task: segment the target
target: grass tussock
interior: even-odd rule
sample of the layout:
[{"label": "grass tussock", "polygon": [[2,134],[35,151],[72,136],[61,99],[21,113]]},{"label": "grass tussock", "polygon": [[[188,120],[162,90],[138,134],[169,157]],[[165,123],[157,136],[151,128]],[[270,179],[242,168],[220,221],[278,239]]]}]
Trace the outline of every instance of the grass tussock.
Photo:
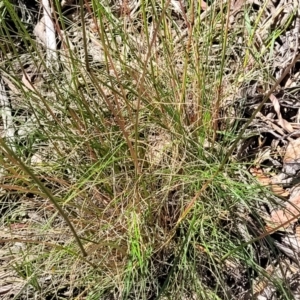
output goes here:
[{"label": "grass tussock", "polygon": [[[272,71],[262,65],[266,57],[255,48],[255,36],[261,15],[248,5],[231,24],[232,11],[225,2],[215,1],[205,12],[199,1],[124,1],[113,5],[103,1],[81,1],[62,8],[56,0],[54,15],[59,61],[47,65],[44,45],[33,35],[33,26],[23,21],[19,7],[5,0],[1,2],[1,74],[10,99],[15,129],[14,143],[1,138],[1,249],[11,264],[2,263],[16,283],[12,289],[15,299],[33,299],[34,294],[43,299],[241,299],[241,295],[254,295],[252,278],[261,273],[261,260],[268,261],[274,259],[274,253],[256,255],[258,250],[269,246],[267,239],[252,241],[262,233],[262,224],[255,212],[267,193],[253,184],[245,163],[237,161],[234,156],[239,131],[243,122],[233,104],[241,89],[255,79],[273,84]],[[249,214],[254,214],[256,222],[249,230]],[[24,10],[34,21],[38,18],[34,11]],[[272,47],[271,36],[266,51]]]}]

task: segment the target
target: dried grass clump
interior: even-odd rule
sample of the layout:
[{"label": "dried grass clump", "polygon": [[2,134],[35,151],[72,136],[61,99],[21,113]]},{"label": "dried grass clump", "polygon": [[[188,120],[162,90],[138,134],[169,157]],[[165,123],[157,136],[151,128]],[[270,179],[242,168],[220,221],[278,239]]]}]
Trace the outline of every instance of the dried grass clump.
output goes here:
[{"label": "dried grass clump", "polygon": [[[297,203],[290,198],[288,205],[283,201],[293,193],[294,181],[289,187],[278,181],[285,170],[284,152],[298,139],[296,132],[298,107],[293,104],[298,90],[289,90],[297,81],[297,44],[283,52],[288,43],[287,36],[297,28],[298,18],[293,10],[284,10],[276,3],[258,5],[252,1],[227,3],[221,0],[211,3],[188,1],[149,2],[145,1],[62,1],[54,4],[50,18],[55,44],[51,51],[46,16],[38,15],[38,9],[45,14],[46,6],[28,8],[26,1],[19,8],[15,2],[1,2],[1,52],[0,71],[2,92],[1,175],[1,228],[0,249],[1,255],[0,294],[17,299],[33,298],[58,299],[239,299],[279,294],[288,299],[298,291],[294,284],[299,270],[295,263],[290,263],[290,273],[279,272],[298,249],[288,243],[290,233],[297,242],[298,230],[295,222],[274,217],[280,215],[298,220]],[[33,26],[23,20],[30,15]],[[288,63],[277,63],[283,59]]]}]

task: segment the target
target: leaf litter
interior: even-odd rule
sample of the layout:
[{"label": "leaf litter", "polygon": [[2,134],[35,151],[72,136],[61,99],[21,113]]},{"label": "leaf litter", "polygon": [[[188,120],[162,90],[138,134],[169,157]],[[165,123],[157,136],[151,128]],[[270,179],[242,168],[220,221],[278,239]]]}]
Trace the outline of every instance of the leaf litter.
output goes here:
[{"label": "leaf litter", "polygon": [[[299,262],[300,246],[298,221],[300,217],[300,196],[299,192],[300,184],[300,142],[299,119],[300,106],[299,97],[299,66],[297,62],[295,66],[286,76],[276,92],[272,93],[260,111],[251,122],[237,148],[235,155],[238,160],[246,161],[253,157],[254,164],[249,167],[249,171],[258,182],[262,186],[270,189],[274,195],[274,199],[266,204],[262,211],[257,210],[265,224],[265,233],[261,232],[261,236],[270,235],[275,246],[285,255],[264,266],[270,280],[257,278],[253,286],[255,299],[277,299],[276,290],[271,279],[284,280],[289,285],[292,299],[300,299],[300,286],[298,282],[300,275]],[[299,3],[295,1],[282,1],[278,2],[270,1],[263,3],[259,1],[252,1],[260,7],[261,18],[257,25],[258,29],[255,33],[256,43],[246,62],[246,71],[251,70],[258,63],[272,70],[271,74],[277,79],[282,75],[285,69],[295,56],[299,54]],[[254,73],[248,72],[252,75],[248,85],[240,88],[240,98],[233,103],[234,109],[241,112],[246,121],[250,117],[264,98],[265,93],[271,86],[261,77],[262,73]],[[271,53],[266,47],[270,37],[269,33],[272,28],[278,28],[279,32],[274,39],[274,46]],[[260,48],[261,61],[258,61],[253,52]],[[243,5],[239,1],[235,1],[237,7]],[[248,297],[252,299],[249,293]]]},{"label": "leaf litter", "polygon": [[[300,286],[297,282],[300,276],[300,271],[297,263],[300,247],[298,220],[300,216],[300,197],[299,193],[300,175],[300,104],[299,100],[300,94],[299,65],[296,64],[292,71],[288,74],[277,91],[273,93],[249,126],[237,148],[235,155],[236,159],[245,161],[254,156],[255,165],[250,167],[249,171],[263,187],[269,187],[274,194],[275,202],[267,203],[268,209],[261,215],[265,222],[265,229],[274,238],[274,243],[285,255],[263,267],[268,276],[278,279],[285,279],[290,286],[294,299],[300,299]],[[274,79],[278,79],[292,60],[299,52],[299,2],[286,0],[261,2],[257,0],[233,1],[229,18],[229,31],[237,26],[247,8],[257,29],[249,39],[254,41],[252,51],[248,52],[243,49],[246,42],[237,38],[236,48],[231,52],[235,62],[242,63],[247,72],[239,80],[242,84],[232,97],[225,97],[230,101],[229,105],[238,115],[242,112],[244,121],[250,118],[254,111],[264,98],[264,92],[270,88],[271,78],[264,79],[264,72],[253,72],[258,66],[268,68]],[[29,69],[42,71],[43,67],[32,68],[37,63],[25,53],[17,60],[12,60],[7,69],[17,71],[26,90],[35,93],[37,85],[45,97],[56,98],[46,87],[48,78],[37,79],[39,75]],[[162,130],[150,129],[148,139],[150,160],[153,165],[172,162],[170,140],[170,136]],[[30,199],[31,207],[19,213],[17,222],[12,223],[13,235],[9,234],[10,238],[21,238],[25,232],[28,237],[34,234],[27,229],[27,224],[34,221],[42,223],[46,221],[34,211],[37,199]],[[19,295],[26,282],[17,273],[19,272],[0,274],[0,295]],[[61,35],[61,42],[66,35],[72,42],[71,46],[84,59],[85,54],[82,46],[83,36],[76,23],[80,23],[75,12],[70,19],[74,20],[72,26]],[[256,277],[253,285],[254,297],[258,299],[276,299],[276,289],[271,281],[266,281]],[[91,29],[89,35],[89,53],[92,63],[96,65],[104,65],[103,50],[97,40],[97,30]],[[23,251],[29,261],[36,259],[27,255],[23,243],[14,242],[10,247],[2,246],[1,264],[4,270],[7,265],[6,256],[12,248],[12,256],[18,251]],[[36,164],[42,165],[47,159],[51,159],[51,148],[39,146],[31,159]],[[242,269],[238,262],[226,260],[225,265],[237,282],[243,280]],[[201,1],[202,14],[200,19],[205,20],[211,12],[222,7],[225,1],[215,1],[210,6],[207,2]],[[127,7],[125,1],[126,7],[115,6],[111,9],[120,15],[128,15],[133,19],[138,6],[133,2]],[[10,88],[12,107],[22,107],[17,94],[13,92],[15,85],[11,77],[4,75],[4,80]],[[20,127],[18,130],[28,136],[28,121],[37,124],[35,119],[20,113],[19,118]],[[41,19],[33,31],[39,39],[39,43],[45,44],[44,26]],[[126,55],[127,51],[121,37],[113,46],[116,55]],[[134,36],[138,33],[132,28],[132,44],[141,49],[147,49],[141,40]],[[253,219],[242,210],[239,214],[253,226]],[[49,111],[59,116],[61,107],[55,107],[55,101]],[[116,259],[115,263],[120,263],[127,250],[120,245],[120,260]],[[52,214],[54,210],[48,204],[44,206],[44,215]],[[41,278],[40,284],[47,285],[54,276]],[[181,14],[182,6],[174,1],[174,7],[177,14]],[[244,299],[250,299],[252,294],[244,287]],[[66,297],[73,297],[72,289],[63,291]],[[181,31],[180,39],[185,39],[187,32],[186,28]],[[198,120],[195,112],[190,118],[192,124]],[[77,79],[84,84],[87,82],[83,74]],[[56,238],[49,237],[50,243],[60,238],[57,231]],[[274,28],[278,29],[272,37],[270,33]],[[107,97],[114,97],[107,88]],[[203,247],[199,245],[200,252],[206,252]],[[28,107],[23,104],[24,112],[28,111]],[[62,48],[61,52],[67,54],[68,50]],[[190,107],[198,107],[197,103],[192,103]],[[7,238],[5,231],[0,238]],[[84,135],[85,128],[78,130]],[[239,224],[241,231],[245,232],[243,226]],[[64,59],[67,61],[71,58],[65,55]],[[67,1],[63,1],[63,6],[67,5]],[[87,24],[92,24],[91,20],[87,20]],[[179,69],[183,65],[178,61]],[[57,278],[54,286],[59,284]],[[287,257],[291,258],[293,262],[288,261]],[[247,58],[241,62],[241,57]],[[119,70],[112,70],[113,74]],[[93,94],[86,97],[93,98]],[[113,118],[108,122],[114,122]],[[63,185],[58,184],[60,189]],[[77,115],[73,114],[75,120]]]}]

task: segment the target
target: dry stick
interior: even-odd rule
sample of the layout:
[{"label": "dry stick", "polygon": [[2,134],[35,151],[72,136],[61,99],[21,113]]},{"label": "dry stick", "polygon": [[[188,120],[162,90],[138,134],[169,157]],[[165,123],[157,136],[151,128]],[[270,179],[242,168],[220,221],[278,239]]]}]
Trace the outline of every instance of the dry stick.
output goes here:
[{"label": "dry stick", "polygon": [[[170,236],[167,241],[166,244],[171,240],[175,233],[176,229],[182,221],[192,209],[196,201],[202,193],[203,193],[216,177],[223,169],[229,158],[232,154],[238,143],[242,138],[243,134],[255,117],[257,113],[261,110],[263,106],[278,86],[300,58],[300,54],[299,53],[287,67],[279,79],[275,83],[269,91],[265,96],[263,100],[254,112],[250,119],[249,119],[241,130],[235,141],[225,156],[218,169],[215,173],[210,179],[206,181],[202,187],[196,194],[191,201],[187,206],[179,218],[175,226],[172,231]],[[260,239],[269,234],[279,229],[282,225],[265,234],[256,239]],[[296,215],[293,219],[297,217]],[[228,254],[224,259],[229,255]]]}]

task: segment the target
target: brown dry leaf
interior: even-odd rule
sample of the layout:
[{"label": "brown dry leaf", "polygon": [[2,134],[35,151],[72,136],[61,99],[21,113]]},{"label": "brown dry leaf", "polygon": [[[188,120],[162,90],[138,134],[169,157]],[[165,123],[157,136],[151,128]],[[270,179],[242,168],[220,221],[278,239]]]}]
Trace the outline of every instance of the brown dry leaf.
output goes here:
[{"label": "brown dry leaf", "polygon": [[[268,286],[269,282],[266,278],[259,278],[258,276],[257,280],[255,280],[253,287],[254,295],[257,296]],[[269,265],[266,269],[265,271],[267,272],[270,277],[271,277],[275,270],[275,268],[271,265]],[[257,299],[256,296],[255,299]]]},{"label": "brown dry leaf", "polygon": [[34,91],[34,88],[31,82],[30,82],[31,80],[30,76],[25,72],[24,72],[22,77],[22,81],[23,83],[29,90]]},{"label": "brown dry leaf", "polygon": [[15,224],[10,224],[10,228],[11,230],[20,229],[27,228],[28,226],[28,224],[20,223],[13,223]]},{"label": "brown dry leaf", "polygon": [[295,236],[299,244],[300,244],[300,226],[297,226],[295,229]]},{"label": "brown dry leaf", "polygon": [[270,97],[270,99],[272,102],[278,118],[278,122],[282,127],[283,128],[288,132],[293,132],[294,130],[291,124],[284,119],[283,118],[280,111],[280,106],[279,102],[277,98],[274,94],[271,94]]},{"label": "brown dry leaf", "polygon": [[280,210],[272,212],[270,221],[276,226],[278,226],[282,225],[283,228],[287,228],[290,224],[296,221],[300,216],[300,196],[299,196],[292,199],[287,203],[286,207]]},{"label": "brown dry leaf", "polygon": [[280,118],[282,119],[278,121],[279,123],[282,127],[283,128],[290,133],[294,131],[294,129],[292,125],[286,120],[282,118]]},{"label": "brown dry leaf", "polygon": [[6,293],[10,292],[13,287],[13,284],[7,284],[9,285],[1,286],[0,287],[0,295],[6,294]]},{"label": "brown dry leaf", "polygon": [[240,11],[242,11],[244,3],[245,3],[245,0],[238,0],[236,1],[232,4],[230,10],[231,8],[232,13],[231,11],[231,15],[235,14]]},{"label": "brown dry leaf", "polygon": [[298,139],[290,141],[287,147],[286,152],[284,156],[283,161],[285,163],[292,163],[297,161],[300,160],[300,138],[298,138]]},{"label": "brown dry leaf", "polygon": [[33,32],[36,37],[41,41],[44,46],[46,46],[45,28],[45,20],[44,15],[39,22],[36,25]]},{"label": "brown dry leaf", "polygon": [[271,184],[271,180],[268,176],[264,174],[263,170],[262,170],[258,168],[252,168],[251,167],[250,172],[259,182],[260,183],[264,186],[267,186]]},{"label": "brown dry leaf", "polygon": [[238,13],[243,11],[243,5],[245,4],[245,0],[238,0],[234,2],[232,2],[230,9],[231,13],[230,11],[229,26],[231,29],[235,22],[235,18]]},{"label": "brown dry leaf", "polygon": [[271,191],[276,195],[283,197],[287,197],[291,194],[289,192],[284,189],[282,189],[284,188],[278,185],[271,185]]},{"label": "brown dry leaf", "polygon": [[286,152],[283,161],[284,166],[283,167],[283,171],[290,176],[297,177],[297,172],[300,171],[300,138],[298,138],[298,139],[290,141],[286,150]]},{"label": "brown dry leaf", "polygon": [[200,0],[200,5],[202,10],[206,10],[208,6],[206,2],[202,0]]},{"label": "brown dry leaf", "polygon": [[163,160],[167,158],[169,156],[168,152],[170,152],[172,148],[172,143],[171,138],[169,134],[161,130],[155,130],[155,129],[149,134],[148,141],[149,143],[147,156],[152,165],[157,165],[163,162]]},{"label": "brown dry leaf", "polygon": [[284,189],[280,185],[274,184],[272,184],[272,178],[269,177],[265,174],[264,174],[263,170],[262,170],[258,168],[251,168],[250,171],[253,176],[258,180],[261,185],[266,186],[270,186],[272,192],[277,195],[283,197],[287,197],[289,196],[289,192]]}]

